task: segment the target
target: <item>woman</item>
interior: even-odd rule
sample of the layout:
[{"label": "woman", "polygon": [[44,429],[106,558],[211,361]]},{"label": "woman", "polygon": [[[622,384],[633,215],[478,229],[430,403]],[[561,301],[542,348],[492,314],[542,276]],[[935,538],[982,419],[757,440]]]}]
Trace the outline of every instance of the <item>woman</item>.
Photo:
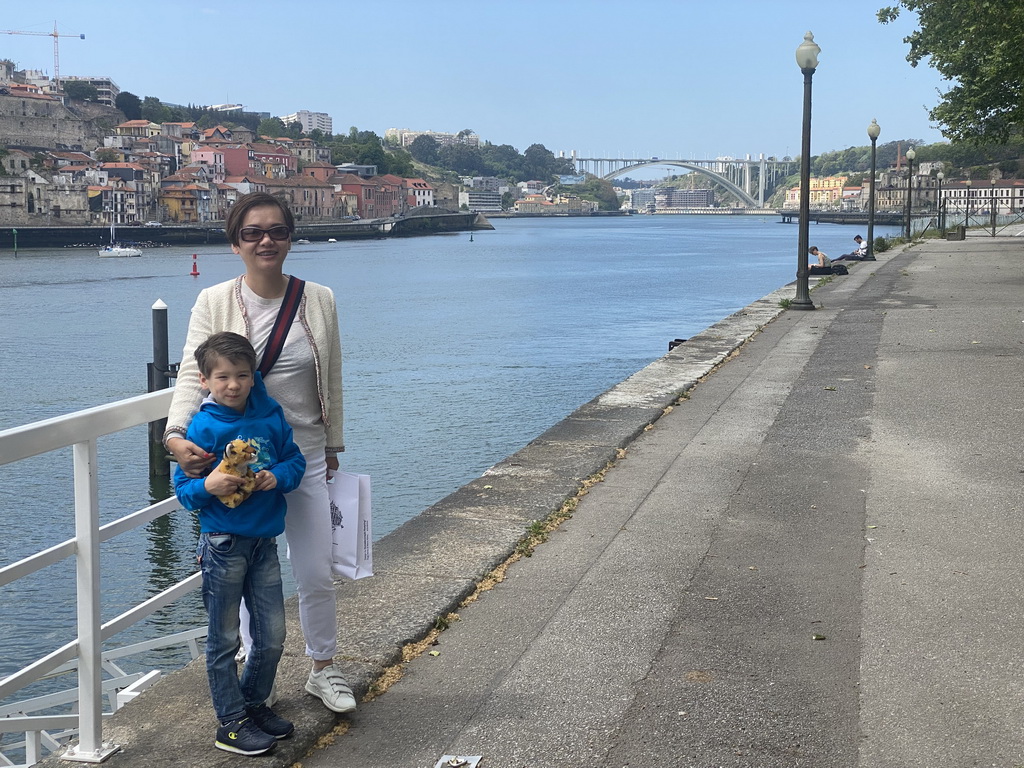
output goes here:
[{"label": "woman", "polygon": [[809,249],[810,256],[817,259],[817,263],[809,263],[809,274],[830,274],[831,270],[832,262],[830,258],[816,247],[812,245]]},{"label": "woman", "polygon": [[[343,451],[341,375],[341,352],[336,305],[330,288],[307,282],[294,320],[290,326],[279,357],[264,378],[268,393],[280,403],[308,465],[300,487],[287,495],[286,535],[293,573],[298,587],[300,621],[312,667],[305,688],[334,712],[350,712],[357,706],[351,690],[332,661],[337,649],[336,597],[332,577],[332,534],[326,472],[338,470],[337,452]],[[216,458],[183,437],[202,399],[193,350],[214,332],[232,331],[247,337],[262,358],[291,278],[282,271],[294,230],[293,216],[286,204],[266,193],[251,193],[239,199],[228,214],[225,231],[234,253],[240,256],[246,269],[241,277],[202,290],[193,308],[163,442],[188,476],[202,475]]]}]

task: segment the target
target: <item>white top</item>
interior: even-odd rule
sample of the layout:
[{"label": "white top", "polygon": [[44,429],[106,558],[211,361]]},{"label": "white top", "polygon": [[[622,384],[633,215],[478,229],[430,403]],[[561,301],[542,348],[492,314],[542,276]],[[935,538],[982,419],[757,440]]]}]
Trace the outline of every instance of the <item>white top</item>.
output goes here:
[{"label": "white top", "polygon": [[[281,405],[286,418],[294,433],[294,439],[304,455],[323,453],[325,446],[325,431],[320,408],[310,406],[318,402],[316,371],[312,352],[297,313],[278,359],[265,378],[268,393]],[[258,296],[243,281],[241,286],[242,296],[250,324],[250,340],[257,354],[257,358],[261,360],[284,298],[268,299]]]}]

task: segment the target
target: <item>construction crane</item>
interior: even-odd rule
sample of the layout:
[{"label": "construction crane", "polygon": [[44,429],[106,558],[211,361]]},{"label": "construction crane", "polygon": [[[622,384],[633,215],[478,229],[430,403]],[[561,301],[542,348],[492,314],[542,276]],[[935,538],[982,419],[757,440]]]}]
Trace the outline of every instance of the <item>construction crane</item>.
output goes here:
[{"label": "construction crane", "polygon": [[84,34],[77,35],[73,34],[62,34],[58,32],[57,24],[55,20],[53,32],[22,31],[14,30],[0,30],[0,33],[7,34],[32,35],[45,36],[52,36],[54,40],[54,84],[57,91],[61,90],[59,71],[59,37],[78,37],[83,40],[86,38]]}]

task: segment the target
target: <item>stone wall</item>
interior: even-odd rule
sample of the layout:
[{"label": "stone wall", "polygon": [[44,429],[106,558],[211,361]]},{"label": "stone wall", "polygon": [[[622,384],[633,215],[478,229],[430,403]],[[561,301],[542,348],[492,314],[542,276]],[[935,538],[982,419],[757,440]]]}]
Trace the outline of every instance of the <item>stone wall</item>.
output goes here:
[{"label": "stone wall", "polygon": [[72,149],[89,152],[101,145],[103,136],[109,128],[123,121],[123,114],[118,110],[101,105],[83,102],[71,102],[71,106],[67,107],[54,100],[31,98],[14,95],[0,95],[0,140],[8,147],[24,147],[36,149]]},{"label": "stone wall", "polygon": [[88,205],[87,184],[59,184],[34,181],[27,177],[0,176],[0,227],[27,227],[82,226],[94,223]]}]

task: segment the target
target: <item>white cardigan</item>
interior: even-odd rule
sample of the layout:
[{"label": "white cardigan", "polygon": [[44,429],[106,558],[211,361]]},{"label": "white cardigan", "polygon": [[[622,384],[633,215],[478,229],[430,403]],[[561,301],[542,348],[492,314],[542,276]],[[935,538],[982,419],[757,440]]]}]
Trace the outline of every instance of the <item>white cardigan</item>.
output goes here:
[{"label": "white cardigan", "polygon": [[[197,346],[215,332],[230,331],[250,338],[249,322],[242,297],[242,276],[202,290],[192,310],[187,336],[168,417],[168,425],[163,437],[165,445],[170,436],[184,436],[191,419],[198,410],[203,398],[194,353]],[[341,348],[336,306],[333,293],[329,288],[312,282],[306,282],[297,314],[312,350],[317,376],[317,388],[326,436],[326,449],[329,453],[344,451],[341,370]]]}]

